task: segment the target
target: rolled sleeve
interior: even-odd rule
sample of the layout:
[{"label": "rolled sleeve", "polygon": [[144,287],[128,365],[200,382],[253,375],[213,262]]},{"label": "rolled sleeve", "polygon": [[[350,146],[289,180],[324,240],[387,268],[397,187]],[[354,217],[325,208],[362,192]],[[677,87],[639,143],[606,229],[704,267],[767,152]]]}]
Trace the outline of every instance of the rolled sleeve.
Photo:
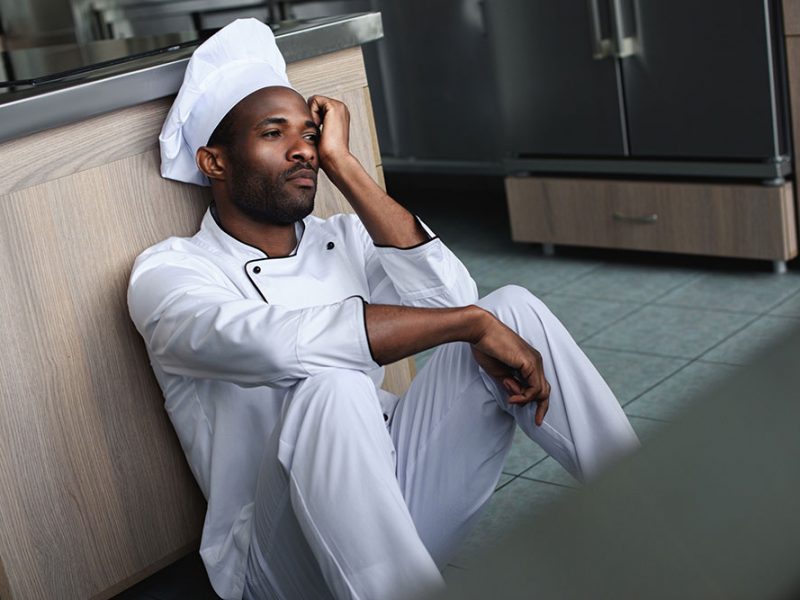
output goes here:
[{"label": "rolled sleeve", "polygon": [[[372,277],[373,281],[378,280],[374,290],[380,294],[380,288],[390,282],[399,297],[400,301],[403,305],[438,307],[461,306],[473,303],[478,299],[477,286],[464,265],[456,256],[428,226],[417,217],[418,221],[429,235],[430,239],[418,245],[408,248],[401,248],[373,245],[373,269],[380,268],[388,281],[382,281],[377,277]],[[373,296],[373,301],[380,301]]]},{"label": "rolled sleeve", "polygon": [[373,369],[380,366],[374,359],[368,340],[365,315],[365,300],[359,296],[353,296],[337,304],[302,310],[296,346],[300,363],[308,375],[314,375],[327,368],[333,367],[363,370]]}]

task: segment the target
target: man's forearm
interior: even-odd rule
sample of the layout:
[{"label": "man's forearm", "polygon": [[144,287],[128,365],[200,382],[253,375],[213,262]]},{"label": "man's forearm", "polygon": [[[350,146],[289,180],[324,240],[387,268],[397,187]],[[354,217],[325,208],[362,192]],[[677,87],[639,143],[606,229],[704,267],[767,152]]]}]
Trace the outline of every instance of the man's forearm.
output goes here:
[{"label": "man's forearm", "polygon": [[490,313],[475,305],[457,308],[424,308],[383,305],[365,305],[367,333],[374,359],[380,364],[387,364],[440,344],[461,341],[469,343],[476,362],[486,373],[506,389],[508,403],[523,405],[536,401],[537,405],[534,421],[538,425],[542,424],[548,405],[550,386],[544,375],[541,354],[526,341]]},{"label": "man's forearm", "polygon": [[340,190],[351,205],[376,244],[406,248],[428,241],[429,237],[413,215],[389,196],[370,176],[356,158],[352,155],[348,155],[326,165],[325,170],[334,185]]},{"label": "man's forearm", "polygon": [[473,343],[480,338],[491,315],[482,309],[474,305],[456,308],[422,308],[388,305],[366,304],[366,322],[367,334],[374,358],[380,364],[387,364],[441,344],[458,341]]}]

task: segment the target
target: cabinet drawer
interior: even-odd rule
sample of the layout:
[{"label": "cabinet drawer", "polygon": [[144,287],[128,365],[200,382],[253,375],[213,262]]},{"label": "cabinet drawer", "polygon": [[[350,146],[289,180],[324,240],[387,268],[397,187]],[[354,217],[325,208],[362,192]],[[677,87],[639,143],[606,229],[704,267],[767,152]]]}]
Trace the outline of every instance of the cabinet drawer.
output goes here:
[{"label": "cabinet drawer", "polygon": [[775,187],[753,185],[699,184],[522,177],[510,177],[505,180],[513,240],[518,241],[605,247],[778,260],[787,260],[797,255],[795,214],[791,184]]}]

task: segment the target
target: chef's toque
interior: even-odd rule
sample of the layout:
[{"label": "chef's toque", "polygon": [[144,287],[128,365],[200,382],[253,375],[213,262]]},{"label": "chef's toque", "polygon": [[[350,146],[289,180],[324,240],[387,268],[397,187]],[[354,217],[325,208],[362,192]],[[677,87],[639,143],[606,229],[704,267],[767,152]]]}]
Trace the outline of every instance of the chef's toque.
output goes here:
[{"label": "chef's toque", "polygon": [[256,90],[272,86],[292,87],[287,79],[285,61],[277,47],[271,29],[256,19],[237,19],[218,31],[195,50],[187,66],[183,82],[159,135],[162,176],[184,182],[208,186],[208,179],[199,169],[196,163],[196,151],[207,143],[209,138],[224,116],[241,100]]}]

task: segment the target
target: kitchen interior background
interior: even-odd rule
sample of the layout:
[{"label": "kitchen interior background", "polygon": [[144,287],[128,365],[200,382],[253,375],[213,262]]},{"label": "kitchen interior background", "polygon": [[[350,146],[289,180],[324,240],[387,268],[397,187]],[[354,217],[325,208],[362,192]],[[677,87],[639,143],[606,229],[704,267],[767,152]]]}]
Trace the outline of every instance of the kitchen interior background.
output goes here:
[{"label": "kitchen interior background", "polygon": [[[742,368],[759,349],[800,323],[800,274],[791,259],[797,254],[791,91],[795,82],[795,30],[781,3],[769,0],[637,0],[436,0],[335,0],[299,1],[191,0],[138,2],[119,0],[0,0],[3,47],[15,55],[13,65],[6,53],[1,69],[32,72],[82,43],[81,52],[98,61],[138,37],[181,33],[187,40],[240,16],[255,16],[273,23],[367,11],[381,11],[385,38],[363,47],[389,192],[424,218],[469,267],[483,294],[504,283],[519,283],[543,298],[564,323],[608,381],[644,440],[681,415],[691,399],[712,383]],[[519,436],[485,518],[445,574],[453,579],[525,509],[546,505],[576,484],[532,443]],[[195,556],[128,597],[203,597],[199,591],[186,592],[187,573],[198,571]],[[421,368],[429,352],[417,357]]]}]

